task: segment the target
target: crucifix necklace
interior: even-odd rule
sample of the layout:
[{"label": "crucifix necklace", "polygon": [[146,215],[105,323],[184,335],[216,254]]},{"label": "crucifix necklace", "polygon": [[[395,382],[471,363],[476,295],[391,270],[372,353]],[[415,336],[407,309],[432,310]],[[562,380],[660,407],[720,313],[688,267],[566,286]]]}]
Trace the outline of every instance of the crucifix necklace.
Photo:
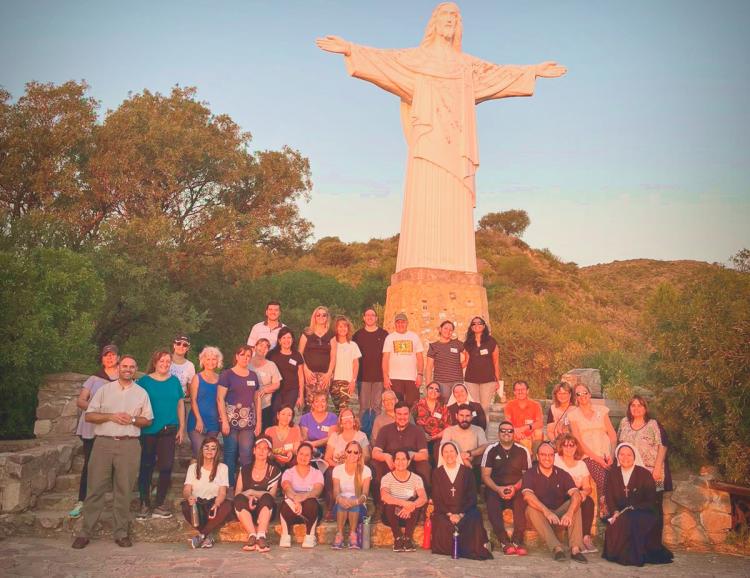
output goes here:
[{"label": "crucifix necklace", "polygon": [[625,497],[628,498],[629,496],[629,488],[626,486],[624,490],[625,494]]},{"label": "crucifix necklace", "polygon": [[452,498],[453,497],[455,497],[455,494],[456,490],[454,486],[451,486],[451,490],[450,490]]}]

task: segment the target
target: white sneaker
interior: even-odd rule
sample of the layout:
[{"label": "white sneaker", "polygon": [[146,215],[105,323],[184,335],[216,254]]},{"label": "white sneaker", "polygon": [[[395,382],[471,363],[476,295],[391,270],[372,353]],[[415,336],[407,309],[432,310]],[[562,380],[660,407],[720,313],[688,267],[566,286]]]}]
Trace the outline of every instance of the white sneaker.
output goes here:
[{"label": "white sneaker", "polygon": [[316,537],[313,535],[305,535],[305,536],[302,543],[302,548],[314,548],[316,545]]},{"label": "white sneaker", "polygon": [[282,534],[280,538],[279,546],[283,548],[290,548],[291,546],[291,538],[290,534]]}]

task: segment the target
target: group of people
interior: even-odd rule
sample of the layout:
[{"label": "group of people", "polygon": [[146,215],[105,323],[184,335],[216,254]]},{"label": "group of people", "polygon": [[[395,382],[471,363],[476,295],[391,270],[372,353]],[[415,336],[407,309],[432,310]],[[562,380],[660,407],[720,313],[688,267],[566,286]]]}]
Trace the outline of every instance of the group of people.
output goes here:
[{"label": "group of people", "polygon": [[[493,558],[477,501],[483,486],[489,521],[505,555],[525,555],[524,532],[528,522],[541,535],[557,560],[567,559],[555,527],[568,529],[570,559],[586,563],[585,553],[597,551],[591,535],[596,507],[591,496],[596,491],[600,516],[608,519],[603,556],[623,564],[668,561],[672,555],[661,546],[661,491],[669,486],[665,436],[641,397],[632,399],[617,436],[604,405],[593,405],[586,385],[557,384],[545,427],[540,404],[528,397],[528,383],[516,381],[494,444],[487,443],[487,416],[495,394],[504,401],[498,346],[482,317],[472,318],[465,341],[454,338],[455,324],[444,320],[425,358],[423,346],[404,314],[396,315],[392,334],[379,327],[376,311],[368,308],[363,315],[363,327],[355,332],[346,316],[331,321],[327,307],[317,307],[299,340],[280,320],[281,304],[268,302],[265,320],[253,326],[247,342],[234,352],[233,366],[224,370],[222,352],[207,346],[199,353],[200,372],[185,358],[191,342],[187,335],[175,335],[171,349],[154,352],[146,374],[134,381],[137,361],[108,344],[101,352],[102,369],[84,384],[78,402],[83,412],[77,433],[83,439],[85,463],[74,518],[83,514],[83,525],[72,546],[84,548],[103,509],[105,492],[114,487],[114,541],[128,547],[130,492],[137,478],[141,504],[137,516],[163,518],[174,515],[165,501],[170,485],[176,445],[189,438],[194,458],[184,479],[182,513],[197,532],[190,542],[194,548],[213,546],[212,533],[234,515],[249,535],[242,550],[268,552],[267,526],[278,514],[282,530],[279,547],[290,547],[293,525],[305,524],[304,549],[316,546],[316,529],[323,517],[337,523],[332,548],[362,548],[357,528],[366,514],[368,497],[372,496],[377,514],[392,530],[395,552],[414,551],[413,533],[420,520],[430,519],[432,552],[450,555],[456,546],[461,557],[485,559]],[[504,529],[503,510],[513,510],[513,536]],[[348,405],[357,390],[360,404],[358,415]],[[158,482],[153,496],[152,477],[158,467]]]}]

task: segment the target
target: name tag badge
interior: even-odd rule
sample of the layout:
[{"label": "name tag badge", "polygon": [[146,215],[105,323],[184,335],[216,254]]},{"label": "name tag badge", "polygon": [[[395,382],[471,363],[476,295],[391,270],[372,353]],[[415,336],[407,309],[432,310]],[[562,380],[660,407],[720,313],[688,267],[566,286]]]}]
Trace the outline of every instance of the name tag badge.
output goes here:
[{"label": "name tag badge", "polygon": [[254,387],[256,386],[256,382],[253,380],[247,380],[246,384],[247,384],[248,387]]},{"label": "name tag badge", "polygon": [[481,349],[480,351],[480,355],[488,355],[489,352],[488,349]]},{"label": "name tag badge", "polygon": [[289,364],[295,366],[297,366],[298,362],[295,359],[291,358],[289,360]]},{"label": "name tag badge", "polygon": [[454,347],[451,347],[450,350],[451,353],[458,353],[458,349]]},{"label": "name tag badge", "polygon": [[324,425],[320,427],[320,430],[323,432],[329,432],[329,426],[325,425]]},{"label": "name tag badge", "polygon": [[433,416],[437,419],[441,419],[442,417],[442,413],[438,412],[434,412]]},{"label": "name tag badge", "polygon": [[477,412],[476,411],[472,411],[472,417],[476,417],[477,416]]},{"label": "name tag badge", "polygon": [[286,450],[291,451],[293,448],[293,444],[291,443],[286,443],[288,444],[284,444],[283,449]]}]

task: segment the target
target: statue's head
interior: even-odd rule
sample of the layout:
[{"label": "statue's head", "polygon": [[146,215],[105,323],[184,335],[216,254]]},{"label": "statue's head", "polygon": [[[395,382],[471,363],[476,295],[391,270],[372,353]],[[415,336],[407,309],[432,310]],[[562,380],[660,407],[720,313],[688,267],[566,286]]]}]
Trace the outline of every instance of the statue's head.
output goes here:
[{"label": "statue's head", "polygon": [[428,46],[432,44],[437,37],[441,36],[449,40],[451,44],[456,51],[461,51],[462,31],[462,22],[459,8],[454,2],[443,2],[434,9],[425,31],[421,46]]}]

